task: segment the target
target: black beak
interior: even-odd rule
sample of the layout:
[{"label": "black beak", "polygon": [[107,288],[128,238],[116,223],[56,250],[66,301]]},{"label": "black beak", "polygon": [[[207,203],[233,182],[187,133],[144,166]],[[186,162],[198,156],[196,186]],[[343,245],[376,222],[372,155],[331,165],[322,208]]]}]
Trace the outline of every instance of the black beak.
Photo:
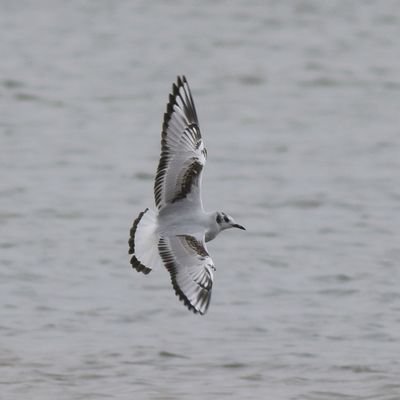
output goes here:
[{"label": "black beak", "polygon": [[232,227],[238,228],[242,230],[246,230],[243,226],[238,224],[231,225],[234,226]]}]

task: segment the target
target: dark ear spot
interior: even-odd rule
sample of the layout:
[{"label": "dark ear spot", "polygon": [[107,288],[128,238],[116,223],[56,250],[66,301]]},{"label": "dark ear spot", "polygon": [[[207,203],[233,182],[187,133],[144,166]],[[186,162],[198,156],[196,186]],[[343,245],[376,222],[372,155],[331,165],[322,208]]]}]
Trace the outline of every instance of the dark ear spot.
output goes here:
[{"label": "dark ear spot", "polygon": [[220,214],[218,214],[216,218],[216,221],[219,225],[222,221],[222,218]]}]

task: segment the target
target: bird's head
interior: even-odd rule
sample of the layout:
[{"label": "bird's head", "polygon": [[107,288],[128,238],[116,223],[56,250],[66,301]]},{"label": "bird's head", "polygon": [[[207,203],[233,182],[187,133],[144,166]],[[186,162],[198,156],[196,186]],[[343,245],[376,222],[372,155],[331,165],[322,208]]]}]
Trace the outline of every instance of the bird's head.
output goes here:
[{"label": "bird's head", "polygon": [[216,218],[216,222],[219,227],[221,231],[226,229],[233,228],[238,228],[244,230],[246,229],[241,225],[236,223],[236,221],[229,215],[223,212],[217,212],[215,218]]}]

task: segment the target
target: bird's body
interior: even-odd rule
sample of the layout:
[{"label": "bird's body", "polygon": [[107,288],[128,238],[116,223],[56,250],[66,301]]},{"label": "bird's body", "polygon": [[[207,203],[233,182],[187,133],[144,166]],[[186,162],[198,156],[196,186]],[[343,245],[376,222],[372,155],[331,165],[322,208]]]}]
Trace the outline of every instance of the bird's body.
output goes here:
[{"label": "bird's body", "polygon": [[[181,204],[178,203],[176,207],[169,208],[158,213],[158,226],[157,231],[159,235],[172,234],[178,235],[187,234],[194,234],[200,231],[203,231],[205,235],[205,241],[207,242],[215,238],[220,231],[220,227],[216,222],[215,213],[207,213],[200,209],[193,209],[190,207],[185,207],[185,203]],[[177,220],[176,215],[180,215]]]},{"label": "bird's body", "polygon": [[215,267],[204,243],[215,238],[222,230],[234,227],[245,229],[240,225],[236,224],[233,218],[222,212],[206,213],[203,208],[201,196],[202,171],[206,161],[207,153],[201,134],[191,92],[185,77],[178,78],[170,96],[163,122],[160,159],[154,186],[155,200],[157,212],[147,209],[140,213],[134,222],[130,232],[129,251],[132,255],[131,262],[133,268],[140,272],[147,273],[154,269],[164,265],[170,273],[171,281],[176,293],[190,310],[204,314],[209,305]]}]

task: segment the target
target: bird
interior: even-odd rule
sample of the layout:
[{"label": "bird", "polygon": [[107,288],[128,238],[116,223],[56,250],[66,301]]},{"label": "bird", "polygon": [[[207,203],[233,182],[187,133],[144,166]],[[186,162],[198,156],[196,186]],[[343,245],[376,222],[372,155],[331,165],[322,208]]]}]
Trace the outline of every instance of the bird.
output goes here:
[{"label": "bird", "polygon": [[215,266],[205,243],[212,240],[221,232],[230,228],[246,229],[223,211],[206,212],[203,208],[202,197],[202,175],[207,157],[207,151],[201,133],[194,102],[187,79],[182,75],[173,83],[163,120],[161,135],[161,153],[154,183],[155,210],[148,208],[138,214],[130,230],[129,246],[130,262],[132,268],[141,273],[148,274],[153,270],[165,267],[169,272],[172,285],[175,293],[188,309],[203,316],[207,311],[210,303],[214,278]]}]

